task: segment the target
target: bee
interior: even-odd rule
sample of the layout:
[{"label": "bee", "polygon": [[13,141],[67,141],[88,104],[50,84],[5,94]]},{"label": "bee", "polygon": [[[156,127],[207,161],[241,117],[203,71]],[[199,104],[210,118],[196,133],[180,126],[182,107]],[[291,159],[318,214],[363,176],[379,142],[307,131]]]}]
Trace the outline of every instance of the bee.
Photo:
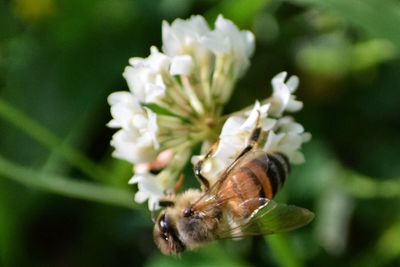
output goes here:
[{"label": "bee", "polygon": [[314,217],[313,213],[306,209],[290,205],[281,204],[272,200],[285,181],[290,171],[290,167],[287,157],[280,153],[267,153],[256,147],[261,133],[261,127],[256,127],[252,132],[246,146],[229,166],[223,172],[212,186],[209,181],[201,173],[202,166],[205,160],[212,155],[218,143],[213,145],[206,155],[204,159],[198,162],[194,169],[197,177],[203,185],[201,191],[191,189],[183,193],[160,201],[160,205],[165,208],[159,215],[155,223],[153,234],[156,245],[166,255],[175,255],[187,250],[194,250],[214,240],[239,238],[256,235],[264,235],[293,230],[309,223]]}]

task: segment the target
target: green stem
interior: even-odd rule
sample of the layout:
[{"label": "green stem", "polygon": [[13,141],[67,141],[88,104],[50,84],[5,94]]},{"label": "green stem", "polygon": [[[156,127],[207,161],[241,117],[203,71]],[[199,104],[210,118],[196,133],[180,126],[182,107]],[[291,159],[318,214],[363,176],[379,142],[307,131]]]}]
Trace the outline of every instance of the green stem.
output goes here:
[{"label": "green stem", "polygon": [[83,199],[96,202],[118,206],[128,208],[134,208],[133,199],[133,194],[129,191],[84,181],[77,180],[59,176],[43,173],[22,166],[9,161],[0,155],[0,175],[20,183],[26,186],[59,194],[65,196],[73,198]]},{"label": "green stem", "polygon": [[304,266],[303,262],[296,255],[296,254],[291,246],[288,239],[286,235],[280,234],[276,234],[278,235],[272,235],[265,238],[265,239],[268,243],[272,253],[270,254],[274,255],[274,257],[279,266],[284,267],[300,267]]},{"label": "green stem", "polygon": [[343,181],[344,187],[350,194],[356,197],[363,198],[400,198],[400,179],[392,179],[388,180],[374,179],[363,175],[358,173],[351,170],[345,170],[344,169],[345,173]]},{"label": "green stem", "polygon": [[24,114],[19,110],[0,99],[0,116],[4,119],[47,148],[63,157],[73,166],[80,170],[91,178],[104,180],[109,179],[110,175],[105,170],[101,168],[81,153],[67,145],[59,138],[51,132]]}]

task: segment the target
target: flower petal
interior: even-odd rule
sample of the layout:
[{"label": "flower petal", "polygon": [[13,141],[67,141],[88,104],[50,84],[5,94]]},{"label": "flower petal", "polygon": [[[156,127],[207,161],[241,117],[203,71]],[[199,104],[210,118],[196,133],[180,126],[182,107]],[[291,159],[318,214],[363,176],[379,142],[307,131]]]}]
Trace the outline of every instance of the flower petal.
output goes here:
[{"label": "flower petal", "polygon": [[192,57],[187,55],[182,55],[184,56],[177,56],[172,59],[170,70],[170,74],[173,75],[189,75],[192,70],[193,66],[193,62]]}]

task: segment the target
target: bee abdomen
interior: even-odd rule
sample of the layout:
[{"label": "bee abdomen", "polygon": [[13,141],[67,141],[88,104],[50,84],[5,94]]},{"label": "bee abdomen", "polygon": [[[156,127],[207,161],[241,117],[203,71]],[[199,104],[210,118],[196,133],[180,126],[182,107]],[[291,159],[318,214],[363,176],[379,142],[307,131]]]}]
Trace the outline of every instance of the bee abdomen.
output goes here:
[{"label": "bee abdomen", "polygon": [[256,175],[257,180],[253,179],[254,181],[259,183],[260,187],[260,197],[264,197],[271,198],[276,195],[278,191],[283,185],[289,173],[290,169],[289,163],[287,157],[280,153],[274,153],[272,154],[265,154],[259,157],[252,160],[251,163],[256,165],[258,170],[253,171]]},{"label": "bee abdomen", "polygon": [[290,167],[287,157],[283,154],[279,153],[275,153],[273,154],[268,154],[268,168],[267,172],[268,176],[271,180],[275,180],[276,183],[279,189],[282,187],[288,175],[289,175]]}]

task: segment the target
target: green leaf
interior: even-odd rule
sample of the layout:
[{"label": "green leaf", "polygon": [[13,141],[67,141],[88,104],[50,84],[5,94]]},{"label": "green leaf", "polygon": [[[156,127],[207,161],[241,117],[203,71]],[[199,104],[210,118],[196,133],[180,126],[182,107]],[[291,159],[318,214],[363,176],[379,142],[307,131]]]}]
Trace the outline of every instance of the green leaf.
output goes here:
[{"label": "green leaf", "polygon": [[355,0],[351,1],[347,0],[287,0],[290,2],[302,5],[311,6],[331,12],[332,12],[338,16],[343,18],[354,25],[364,30],[368,34],[373,37],[386,39],[392,42],[396,45],[399,50],[400,46],[400,36],[399,32],[400,18],[400,3],[392,0]]},{"label": "green leaf", "polygon": [[233,1],[229,0],[225,0],[220,3],[217,7],[208,12],[207,16],[208,18],[213,17],[217,17],[218,14],[222,14],[226,17],[232,20],[240,27],[248,25],[254,18],[259,12],[263,10],[265,6],[271,2],[270,0],[237,0]]}]

